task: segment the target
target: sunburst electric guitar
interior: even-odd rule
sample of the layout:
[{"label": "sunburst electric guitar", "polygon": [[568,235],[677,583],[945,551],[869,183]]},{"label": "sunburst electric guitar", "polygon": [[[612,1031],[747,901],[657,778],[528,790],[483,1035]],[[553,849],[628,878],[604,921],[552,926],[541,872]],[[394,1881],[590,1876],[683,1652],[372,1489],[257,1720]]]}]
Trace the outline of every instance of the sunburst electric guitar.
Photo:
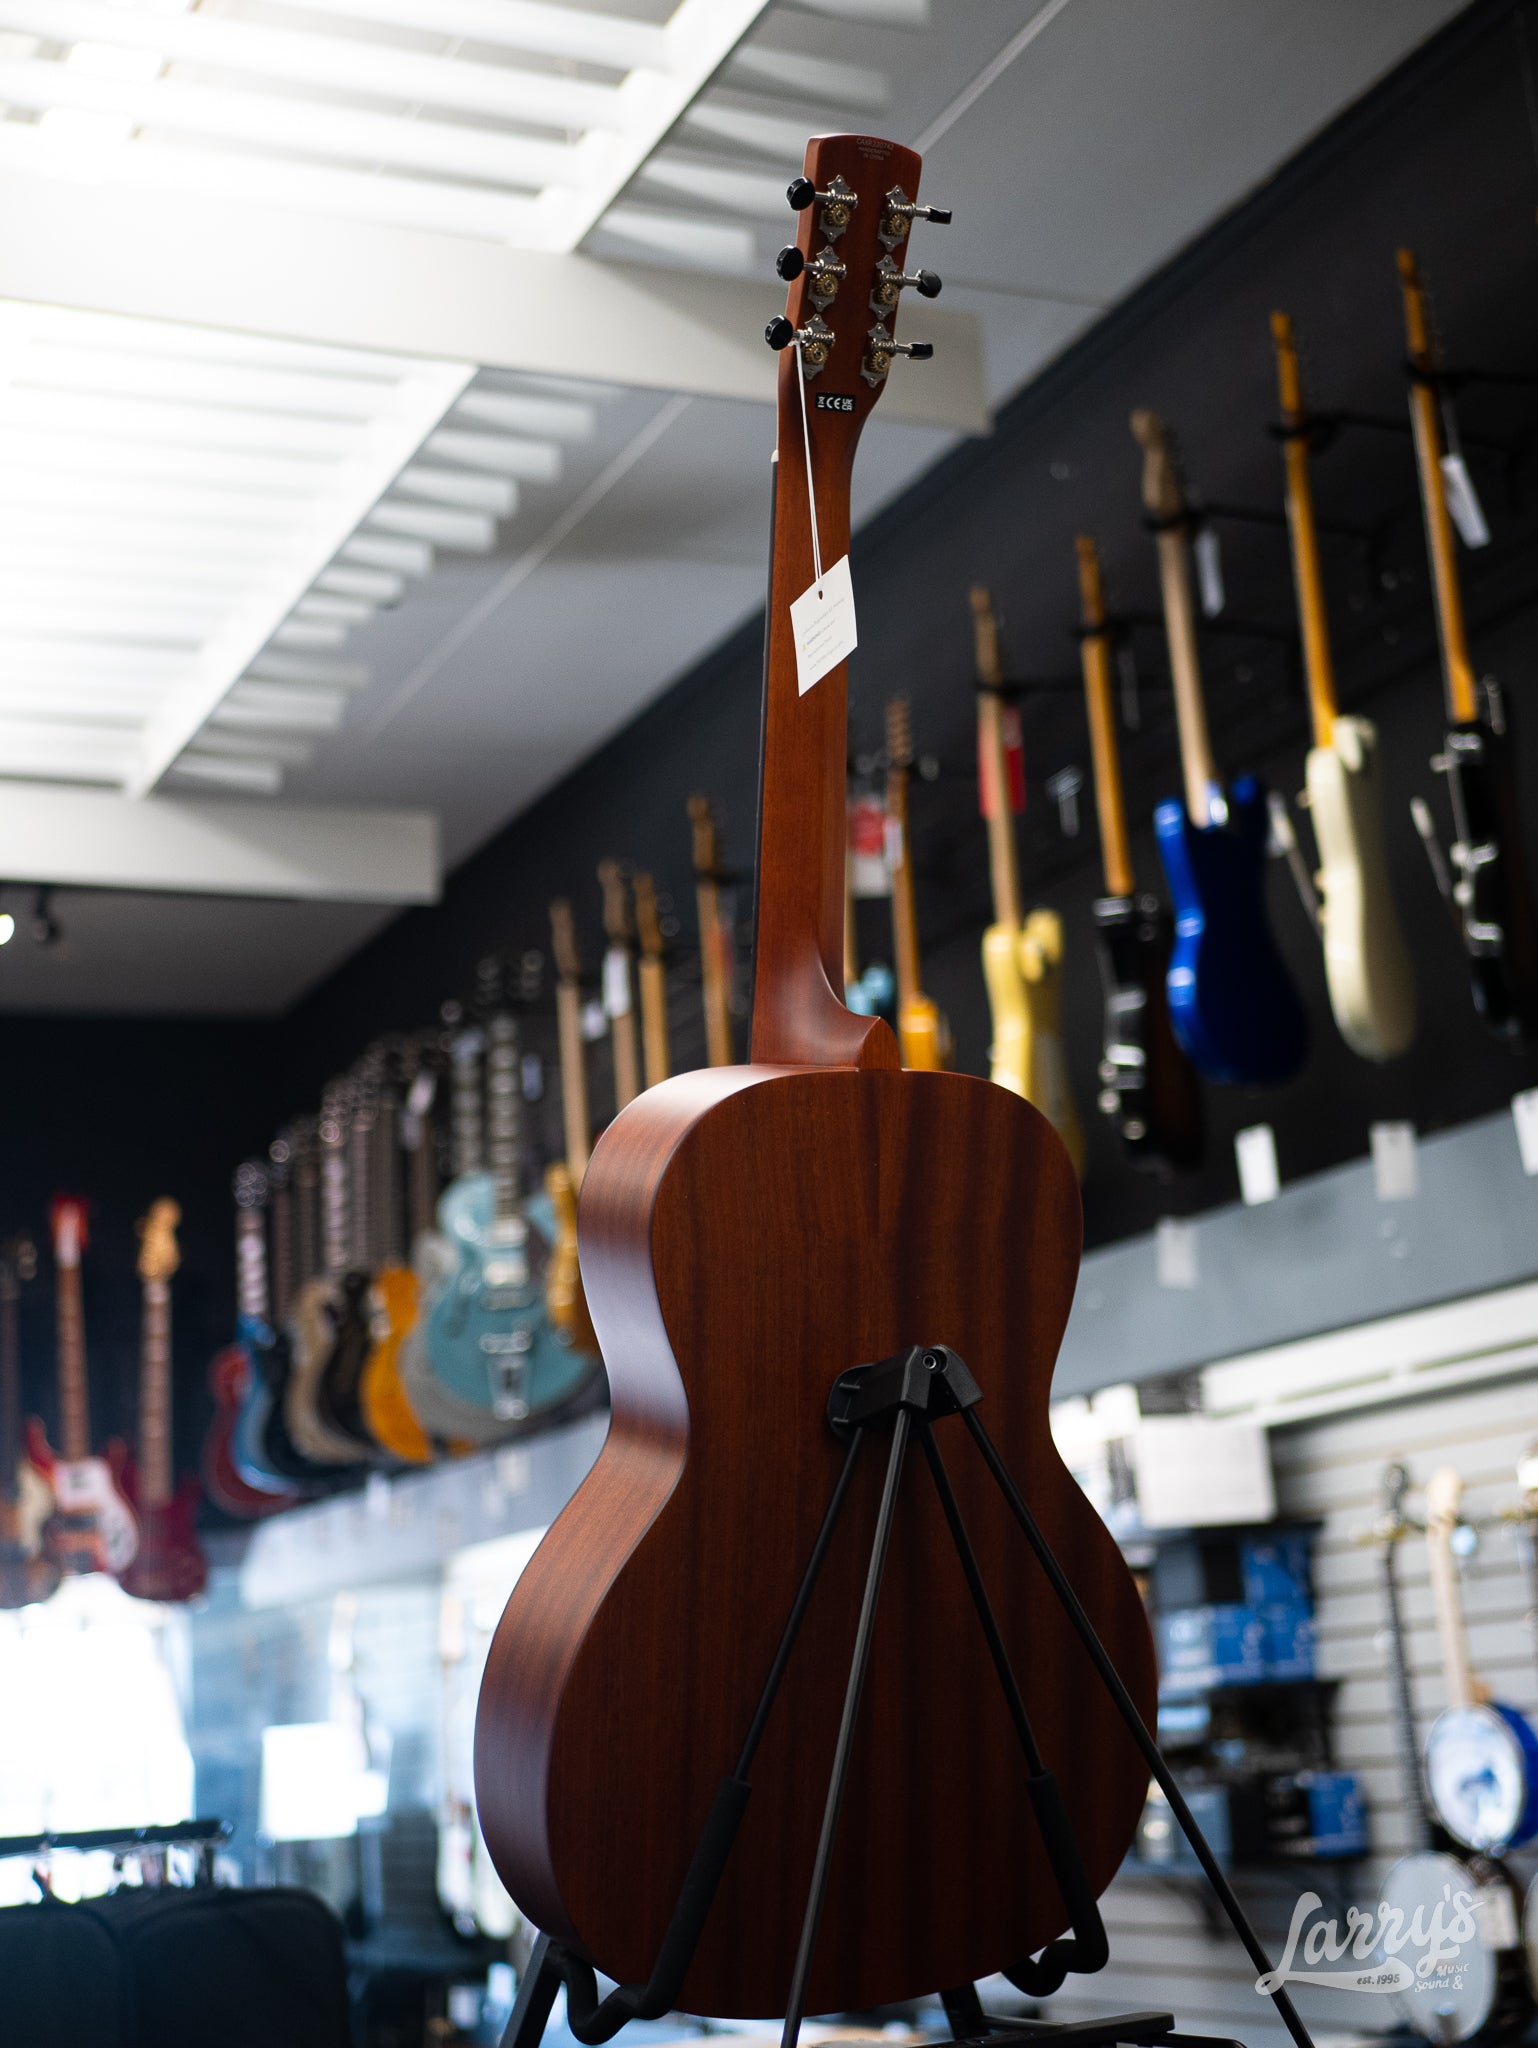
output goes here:
[{"label": "sunburst electric guitar", "polygon": [[1065,934],[1059,913],[1041,906],[1023,916],[1016,835],[997,624],[989,591],[975,586],[971,592],[978,682],[979,795],[988,834],[993,920],[983,936],[982,959],[992,1018],[991,1079],[1032,1102],[1047,1115],[1065,1143],[1080,1179],[1086,1167],[1085,1136],[1069,1080],[1063,1042],[1061,984]]},{"label": "sunburst electric guitar", "polygon": [[945,1070],[951,1065],[952,1044],[948,1022],[921,986],[917,915],[912,863],[909,798],[913,761],[910,709],[905,697],[889,701],[886,712],[887,781],[886,798],[887,858],[890,877],[894,957],[896,970],[898,1035],[905,1068],[927,1071]]},{"label": "sunburst electric guitar", "polygon": [[1278,311],[1271,317],[1277,360],[1288,517],[1314,743],[1306,760],[1306,789],[1320,863],[1318,881],[1325,970],[1332,1011],[1344,1041],[1363,1058],[1385,1060],[1407,1050],[1416,1032],[1415,980],[1390,887],[1382,827],[1378,735],[1372,720],[1339,713],[1310,472],[1310,424],[1303,397],[1298,356],[1289,316]]}]

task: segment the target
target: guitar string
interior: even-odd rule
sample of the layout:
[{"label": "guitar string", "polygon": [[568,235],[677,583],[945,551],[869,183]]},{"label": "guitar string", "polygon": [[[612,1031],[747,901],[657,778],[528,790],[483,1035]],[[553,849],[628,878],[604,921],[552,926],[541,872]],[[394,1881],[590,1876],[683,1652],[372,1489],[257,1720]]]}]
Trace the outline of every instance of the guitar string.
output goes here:
[{"label": "guitar string", "polygon": [[806,378],[801,339],[798,334],[795,340],[797,355],[797,381],[799,394],[808,489],[814,574],[814,584],[821,594],[823,575],[815,497],[806,394]]}]

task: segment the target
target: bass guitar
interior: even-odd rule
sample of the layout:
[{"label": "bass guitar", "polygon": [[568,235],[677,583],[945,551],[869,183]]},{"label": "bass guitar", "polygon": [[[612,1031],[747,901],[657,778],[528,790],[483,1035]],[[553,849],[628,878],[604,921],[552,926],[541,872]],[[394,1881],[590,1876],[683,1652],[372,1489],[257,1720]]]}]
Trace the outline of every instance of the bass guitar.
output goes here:
[{"label": "bass guitar", "polygon": [[1269,811],[1264,787],[1255,775],[1241,775],[1224,791],[1210,742],[1200,669],[1190,558],[1192,516],[1162,420],[1142,409],[1132,416],[1133,433],[1144,451],[1143,500],[1156,532],[1163,606],[1175,699],[1186,800],[1162,802],[1154,812],[1154,828],[1174,910],[1175,941],[1166,983],[1173,1033],[1196,1068],[1210,1080],[1237,1085],[1272,1085],[1290,1078],[1303,1065],[1309,1037],[1305,1013],[1274,945],[1263,897]]},{"label": "bass guitar", "polygon": [[[1459,1858],[1436,1846],[1434,1819],[1427,1806],[1398,1581],[1398,1551],[1413,1527],[1404,1511],[1410,1476],[1397,1461],[1384,1469],[1381,1517],[1366,1536],[1378,1549],[1388,1646],[1390,1687],[1401,1789],[1400,1808],[1407,1826],[1411,1849],[1388,1870],[1380,1896],[1380,1914],[1401,1915],[1403,1929],[1429,1928],[1440,1904],[1445,1927],[1451,1897],[1461,1894],[1477,1907],[1477,1937],[1461,1943],[1393,1998],[1399,2017],[1414,2033],[1437,2043],[1507,2039],[1524,2025],[1532,2012],[1515,1943],[1516,1895],[1508,1872],[1487,1857]],[[1411,1969],[1422,1958],[1413,1944],[1387,1960]],[[1490,1935],[1507,1930],[1511,1939],[1491,1940]]]},{"label": "bass guitar", "polygon": [[689,798],[700,949],[707,1062],[711,1067],[729,1065],[734,1057],[734,1035],[730,1002],[732,980],[733,938],[722,912],[718,834],[709,800],[700,794]]},{"label": "bass guitar", "polygon": [[671,1075],[671,1061],[666,972],[666,950],[654,879],[648,872],[638,872],[632,877],[639,951],[637,971],[639,981],[643,1062],[646,1087],[652,1087]]},{"label": "bass guitar", "polygon": [[889,701],[886,712],[887,783],[886,792],[886,838],[892,912],[894,961],[896,970],[898,1037],[905,1067],[933,1072],[951,1066],[951,1034],[945,1018],[921,986],[917,916],[912,866],[909,800],[913,755],[909,706],[905,697]]},{"label": "bass guitar", "polygon": [[1490,1697],[1489,1689],[1475,1676],[1470,1662],[1454,1544],[1464,1483],[1456,1470],[1448,1466],[1434,1473],[1426,1488],[1426,1539],[1443,1666],[1449,1704],[1433,1725],[1426,1744],[1425,1772],[1430,1799],[1440,1822],[1454,1841],[1471,1850],[1495,1857],[1538,1836],[1538,1738],[1521,1712]]},{"label": "bass guitar", "polygon": [[55,1508],[43,1530],[44,1549],[62,1575],[77,1576],[100,1571],[121,1575],[132,1562],[139,1542],[135,1516],[106,1460],[92,1454],[81,1279],[81,1258],[87,1242],[87,1204],[78,1198],[58,1197],[52,1205],[50,1221],[56,1275],[57,1371],[62,1453],[52,1450],[40,1421],[31,1417],[28,1427],[28,1454],[53,1492]]},{"label": "bass guitar", "polygon": [[374,1273],[372,1295],[374,1340],[363,1369],[359,1392],[361,1418],[370,1437],[390,1456],[406,1464],[424,1464],[433,1458],[433,1445],[413,1407],[400,1369],[401,1348],[419,1318],[421,1301],[417,1272],[406,1259],[398,1175],[401,1150],[407,1161],[406,1235],[409,1243],[430,1228],[437,1197],[435,1141],[431,1118],[439,1078],[431,1057],[436,1041],[429,1039],[406,1053],[406,1095],[397,1133],[396,1101],[388,1092],[382,1101],[378,1139],[378,1239],[380,1262]]},{"label": "bass guitar", "polygon": [[18,1315],[21,1284],[36,1275],[36,1250],[30,1238],[18,1234],[0,1242],[0,1608],[13,1609],[46,1599],[59,1583],[59,1570],[43,1550],[43,1532],[53,1507],[53,1493],[22,1450],[20,1362]]},{"label": "bass guitar", "polygon": [[1177,1043],[1170,1023],[1167,983],[1173,940],[1172,922],[1157,896],[1136,889],[1111,691],[1110,650],[1098,554],[1090,536],[1077,537],[1081,617],[1081,647],[1105,894],[1092,905],[1105,1006],[1099,1106],[1113,1123],[1131,1160],[1158,1170],[1193,1167],[1203,1151],[1201,1101],[1196,1073]]},{"label": "bass guitar", "polygon": [[988,832],[994,920],[982,937],[982,958],[992,1017],[991,1078],[1034,1104],[1054,1123],[1082,1180],[1087,1158],[1084,1133],[1068,1078],[1061,1025],[1061,966],[1064,950],[1063,922],[1055,911],[1039,907],[1023,918],[1013,797],[1005,733],[1006,716],[996,620],[989,591],[975,586],[971,593],[978,679],[979,775],[981,804]]},{"label": "bass guitar", "polygon": [[1361,1057],[1382,1061],[1409,1047],[1417,1029],[1414,978],[1390,887],[1382,828],[1377,728],[1371,720],[1339,713],[1310,473],[1311,425],[1304,403],[1298,356],[1289,317],[1280,311],[1271,316],[1278,372],[1287,508],[1313,737],[1306,764],[1308,804],[1319,854],[1320,923],[1329,1000],[1342,1038]]},{"label": "bass guitar", "polygon": [[[1025,1788],[1016,1737],[927,1472],[907,1473],[870,1640],[859,1740],[848,1754],[839,1845],[823,1865],[821,1937],[808,1975],[794,1963],[883,1481],[877,1458],[848,1466],[841,1495],[857,1527],[835,1532],[788,1660],[776,1654],[847,1452],[826,1421],[835,1377],[915,1344],[953,1345],[981,1386],[993,1431],[1144,1713],[1156,1698],[1151,1639],[1136,1588],[1108,1531],[1059,1460],[1047,1421],[1048,1384],[1075,1283],[1081,1232],[1077,1183],[1062,1141],[1032,1105],[976,1076],[904,1070],[889,1027],[849,1012],[842,999],[848,666],[841,661],[801,690],[790,605],[814,584],[813,508],[825,563],[845,556],[854,443],[899,354],[879,279],[899,285],[921,165],[912,150],[865,135],[815,138],[794,193],[804,199],[779,370],[777,478],[767,651],[752,1064],[683,1073],[640,1095],[596,1143],[581,1198],[581,1265],[613,1389],[612,1423],[598,1461],[518,1579],[492,1644],[479,1697],[475,1778],[482,1830],[502,1879],[526,1916],[600,1971],[639,1984],[651,1973],[703,1827],[728,1793],[736,1833],[674,2004],[707,2015],[786,2013],[794,1977],[810,2011],[863,2009],[976,1979],[1037,1951],[1067,1919]],[[1041,1574],[1021,1557],[1019,1527],[965,1443],[945,1461],[1046,1764],[1063,1763],[1062,1796],[1092,1887],[1107,1885],[1134,1837],[1149,1774]],[[773,1663],[779,1681],[746,1784],[733,1776]]]},{"label": "bass guitar", "polygon": [[140,1225],[138,1269],[142,1292],[142,1312],[137,1463],[120,1440],[108,1452],[123,1491],[134,1507],[140,1532],[137,1553],[119,1577],[124,1590],[136,1597],[159,1602],[186,1602],[203,1592],[209,1570],[195,1526],[202,1489],[195,1474],[176,1484],[173,1458],[170,1282],[181,1261],[176,1234],[182,1211],[173,1199],[156,1200]]},{"label": "bass guitar", "polygon": [[1398,251],[1410,373],[1410,408],[1434,593],[1448,720],[1444,749],[1432,765],[1447,775],[1455,833],[1448,855],[1456,877],[1451,897],[1469,963],[1474,1006],[1493,1034],[1518,1047],[1538,1036],[1538,915],[1530,885],[1509,713],[1503,694],[1487,680],[1482,704],[1470,653],[1443,467],[1445,447],[1439,411],[1439,368],[1424,291],[1412,253]]},{"label": "bass guitar", "polygon": [[607,859],[599,863],[598,875],[603,897],[603,918],[607,943],[603,966],[603,1001],[610,1028],[616,1110],[623,1109],[640,1091],[640,1058],[633,993],[633,940],[623,872],[618,861]]}]

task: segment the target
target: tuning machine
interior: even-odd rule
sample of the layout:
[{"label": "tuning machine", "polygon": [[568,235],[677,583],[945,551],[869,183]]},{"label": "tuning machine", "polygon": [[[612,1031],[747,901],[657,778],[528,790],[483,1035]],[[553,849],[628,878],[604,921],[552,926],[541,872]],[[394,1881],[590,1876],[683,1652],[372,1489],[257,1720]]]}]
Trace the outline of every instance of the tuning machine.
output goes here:
[{"label": "tuning machine", "polygon": [[889,250],[907,236],[914,220],[921,219],[940,224],[949,224],[952,219],[952,210],[918,204],[909,200],[902,187],[895,186],[884,196],[882,220],[877,232],[879,239]]},{"label": "tuning machine", "polygon": [[895,358],[903,357],[916,361],[930,360],[935,352],[931,343],[905,343],[894,340],[884,326],[879,323],[868,331],[869,350],[861,369],[861,375],[868,384],[876,388],[885,381]]},{"label": "tuning machine", "polygon": [[888,255],[883,257],[875,270],[869,307],[884,319],[897,308],[902,290],[909,287],[916,288],[922,298],[933,299],[941,293],[942,281],[936,273],[925,270],[907,274]]},{"label": "tuning machine", "polygon": [[826,365],[835,338],[833,330],[815,313],[804,326],[798,330],[786,315],[777,316],[766,325],[765,340],[772,349],[781,351],[794,343],[798,344],[803,374],[808,381],[818,375]]},{"label": "tuning machine", "polygon": [[847,272],[846,267],[831,248],[824,248],[815,258],[808,260],[793,243],[780,250],[774,265],[779,276],[788,282],[804,274],[808,280],[808,294],[819,310],[832,303]]},{"label": "tuning machine", "polygon": [[787,200],[794,211],[804,211],[815,203],[820,204],[819,226],[824,236],[831,240],[837,239],[849,225],[859,197],[841,175],[835,175],[826,190],[819,190],[811,179],[804,176],[794,179],[787,188]]}]

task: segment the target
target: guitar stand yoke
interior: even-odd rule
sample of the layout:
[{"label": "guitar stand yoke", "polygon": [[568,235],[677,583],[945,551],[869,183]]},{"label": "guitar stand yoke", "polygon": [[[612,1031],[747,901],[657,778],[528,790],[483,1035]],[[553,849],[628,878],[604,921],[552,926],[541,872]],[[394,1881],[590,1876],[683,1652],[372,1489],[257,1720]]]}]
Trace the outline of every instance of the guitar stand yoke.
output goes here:
[{"label": "guitar stand yoke", "polygon": [[[796,2048],[822,1911],[902,1472],[916,1432],[1027,1764],[1027,1791],[1073,1931],[1003,1974],[1029,1997],[1048,1997],[1070,1973],[1098,1972],[1110,1958],[1105,1930],[1057,1784],[1040,1753],[931,1425],[939,1418],[959,1415],[1205,1872],[1238,1938],[1261,1975],[1272,1973],[1270,1961],[1131,1697],[976,1411],[982,1392],[960,1357],[946,1346],[914,1346],[836,1378],[826,1416],[847,1452],[734,1771],[720,1781],[651,1974],[645,1985],[621,1985],[600,1999],[593,1967],[547,1935],[538,1936],[500,2048],[538,2048],[558,1990],[566,1987],[568,2026],[584,2048],[599,2048],[632,2019],[657,2019],[674,2008],[750,1797],[750,1770],[828,1551],[863,1444],[873,1429],[890,1424],[888,1459],[783,2030],[781,2048]],[[1175,2032],[1173,2015],[1150,2011],[1064,2024],[987,2015],[970,1983],[940,1994],[959,2048],[1003,2048],[1004,2043],[1061,2042],[1064,2048],[1240,2048],[1238,2043]],[[1270,1995],[1297,2048],[1315,2047],[1284,1986]]]}]

